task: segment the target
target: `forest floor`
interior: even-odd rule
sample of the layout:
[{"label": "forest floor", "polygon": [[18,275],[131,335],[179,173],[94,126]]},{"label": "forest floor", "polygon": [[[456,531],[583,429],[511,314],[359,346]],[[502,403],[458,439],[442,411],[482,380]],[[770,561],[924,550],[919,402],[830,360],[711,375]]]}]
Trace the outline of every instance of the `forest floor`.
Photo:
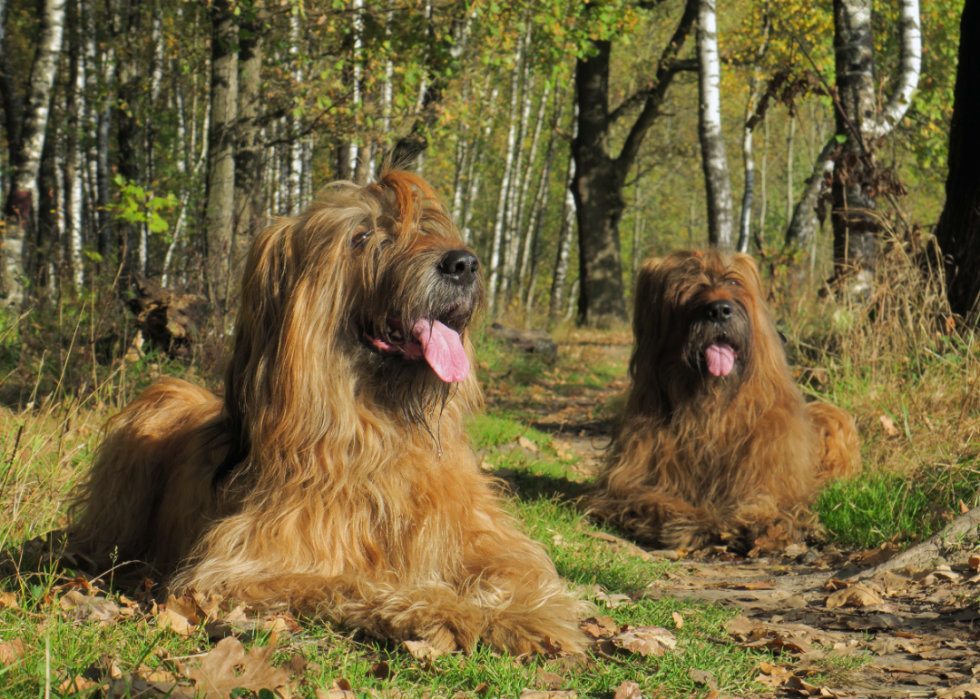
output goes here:
[{"label": "forest floor", "polygon": [[[740,557],[721,546],[695,552],[649,550],[611,533],[601,537],[615,555],[652,562],[671,560],[669,568],[651,567],[651,579],[639,597],[658,600],[669,598],[691,604],[708,604],[727,608],[738,614],[724,627],[728,635],[713,642],[773,651],[772,660],[758,663],[756,681],[781,696],[926,697],[980,697],[980,614],[977,603],[980,572],[975,540],[951,543],[944,559],[924,568],[908,567],[875,575],[873,570],[900,551],[890,542],[869,550],[837,547],[833,541],[818,542],[811,548],[801,543]],[[572,331],[562,344],[563,361],[594,368],[590,375],[604,374],[618,377],[605,384],[580,380],[568,391],[568,376],[541,374],[522,391],[508,385],[506,373],[487,388],[488,411],[522,415],[530,426],[551,436],[555,449],[576,454],[574,471],[583,481],[594,476],[611,437],[615,408],[626,386],[625,372],[631,337]]]},{"label": "forest floor", "polygon": [[[980,578],[975,540],[950,542],[942,563],[867,575],[904,546],[934,531],[895,538],[881,520],[858,533],[839,530],[810,545],[769,545],[741,558],[722,546],[698,552],[648,550],[583,517],[576,502],[599,468],[627,387],[630,333],[557,332],[558,356],[553,359],[515,351],[498,340],[479,338],[477,355],[487,408],[469,422],[471,437],[483,468],[494,472],[510,490],[509,505],[527,531],[547,548],[563,577],[598,609],[582,627],[595,643],[588,654],[555,658],[507,658],[482,645],[471,654],[439,654],[424,644],[381,642],[318,620],[257,613],[196,596],[172,597],[156,588],[117,590],[108,575],[98,579],[43,564],[43,540],[20,541],[62,525],[64,498],[89,463],[99,424],[114,407],[71,402],[0,410],[0,505],[8,515],[0,524],[0,540],[12,557],[0,562],[0,693],[6,699],[120,697],[306,699],[484,699],[618,699],[823,696],[980,698]],[[862,428],[865,463],[888,461],[914,443],[922,451],[917,422],[905,420],[911,438],[895,437],[875,406],[893,402],[891,392],[876,404],[852,407]],[[124,370],[127,396],[165,371],[197,380],[194,372],[147,357]],[[821,503],[821,516],[855,502],[875,481],[860,482],[843,503]],[[968,444],[975,427],[968,416],[956,424]],[[902,488],[914,494],[923,482],[902,475]],[[944,493],[956,503],[973,481]],[[965,473],[978,473],[976,460],[957,460]],[[862,388],[838,395],[847,400],[870,392]],[[962,403],[960,395],[946,391],[944,400]],[[977,354],[971,345],[953,357]],[[949,354],[934,366],[952,366]],[[917,374],[920,387],[931,368]]]}]

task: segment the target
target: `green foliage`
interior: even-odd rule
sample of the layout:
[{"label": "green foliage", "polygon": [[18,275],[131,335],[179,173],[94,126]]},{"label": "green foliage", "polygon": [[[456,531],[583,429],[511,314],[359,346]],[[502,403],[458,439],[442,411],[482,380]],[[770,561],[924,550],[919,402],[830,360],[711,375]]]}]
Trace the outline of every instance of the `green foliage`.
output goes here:
[{"label": "green foliage", "polygon": [[118,201],[109,204],[109,208],[113,213],[116,220],[127,223],[145,223],[153,234],[166,232],[169,228],[168,222],[161,216],[161,212],[171,210],[179,204],[177,197],[171,193],[162,198],[140,186],[135,181],[127,181],[122,175],[118,175],[113,179],[118,188]]}]

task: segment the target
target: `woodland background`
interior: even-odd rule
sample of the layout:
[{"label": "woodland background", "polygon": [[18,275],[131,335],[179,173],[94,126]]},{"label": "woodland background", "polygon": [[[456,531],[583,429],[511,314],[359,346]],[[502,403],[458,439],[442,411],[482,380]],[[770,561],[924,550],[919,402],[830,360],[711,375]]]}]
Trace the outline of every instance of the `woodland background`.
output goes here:
[{"label": "woodland background", "polygon": [[[234,309],[238,265],[249,240],[272,217],[296,213],[322,185],[338,177],[365,181],[390,154],[433,181],[467,241],[484,262],[490,317],[518,323],[574,318],[593,324],[623,321],[631,281],[642,259],[680,247],[703,247],[713,232],[699,140],[697,14],[707,2],[420,0],[215,0],[209,3],[142,0],[0,0],[3,22],[0,80],[4,120],[0,136],[0,184],[5,197],[3,294],[15,309],[56,298],[80,300],[109,288],[129,294],[138,277],[201,295],[217,315]],[[718,7],[717,30],[721,132],[736,218],[743,207],[744,244],[779,277],[814,288],[831,275],[830,225],[787,246],[788,224],[820,165],[827,139],[848,140],[835,125],[834,10],[831,0],[736,0]],[[929,0],[921,6],[922,63],[915,96],[890,134],[873,142],[879,209],[874,224],[917,249],[940,218],[963,0]],[[879,113],[901,84],[903,1],[874,3],[869,35],[874,107]],[[611,191],[598,191],[598,218],[573,197],[589,187],[574,179],[577,148],[580,180],[584,166]],[[609,290],[593,286],[613,251],[622,261]],[[748,161],[754,165],[753,195],[744,208]],[[755,138],[745,150],[746,122]]]},{"label": "woodland background", "polygon": [[[0,690],[4,697],[199,696],[216,677],[222,686],[205,696],[402,697],[676,697],[841,695],[831,689],[896,696],[977,697],[978,535],[958,529],[920,571],[873,580],[863,605],[834,609],[829,600],[860,586],[843,571],[890,564],[889,557],[980,511],[980,336],[975,331],[980,257],[980,0],[658,0],[210,0],[0,0],[0,195],[3,199],[0,364]],[[481,466],[507,483],[507,506],[581,594],[602,608],[589,633],[600,644],[585,657],[515,660],[484,649],[437,658],[407,646],[366,639],[315,619],[200,607],[199,600],[169,596],[152,580],[135,599],[114,587],[112,572],[95,579],[51,558],[49,540],[66,522],[65,504],[90,463],[106,420],[161,376],[181,377],[217,389],[236,304],[238,267],[249,241],[269,219],[297,213],[322,185],[339,177],[365,182],[387,156],[428,177],[483,264],[488,309],[473,333],[487,408],[467,424]],[[861,434],[863,470],[822,490],[813,504],[826,530],[821,539],[798,546],[767,535],[746,558],[721,546],[700,553],[647,551],[583,518],[575,502],[597,470],[628,383],[630,288],[641,260],[676,249],[712,245],[748,250],[758,261],[800,390],[853,414]],[[491,321],[549,329],[558,355],[522,352],[487,331]],[[654,627],[679,643],[663,653],[615,640]],[[249,678],[216,641],[215,624],[249,646]]]}]

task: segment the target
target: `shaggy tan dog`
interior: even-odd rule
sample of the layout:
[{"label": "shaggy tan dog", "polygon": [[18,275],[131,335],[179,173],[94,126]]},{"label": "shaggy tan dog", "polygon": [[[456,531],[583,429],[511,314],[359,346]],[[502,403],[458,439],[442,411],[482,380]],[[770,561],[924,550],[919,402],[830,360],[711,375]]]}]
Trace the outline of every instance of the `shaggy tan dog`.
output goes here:
[{"label": "shaggy tan dog", "polygon": [[774,524],[786,536],[794,539],[817,525],[808,506],[825,478],[845,475],[859,465],[858,442],[853,420],[840,409],[820,401],[807,404],[791,376],[780,337],[763,299],[760,277],[753,259],[740,253],[729,258],[710,252],[676,252],[661,260],[648,260],[639,276],[635,297],[634,330],[636,345],[630,362],[631,392],[602,472],[586,504],[591,514],[655,545],[691,549],[722,541],[748,548]]},{"label": "shaggy tan dog", "polygon": [[89,477],[72,508],[68,545],[101,563],[140,559],[169,577],[174,589],[191,589],[326,616],[385,638],[426,640],[440,649],[471,649],[478,639],[515,654],[580,650],[584,642],[576,623],[589,609],[570,595],[543,549],[518,530],[502,508],[492,479],[479,470],[464,431],[464,419],[481,401],[466,327],[483,298],[477,259],[465,246],[429,186],[415,175],[391,171],[371,186],[336,183],[302,214],[270,226],[253,243],[245,269],[235,337],[223,398],[177,379],[158,382],[112,420]]}]

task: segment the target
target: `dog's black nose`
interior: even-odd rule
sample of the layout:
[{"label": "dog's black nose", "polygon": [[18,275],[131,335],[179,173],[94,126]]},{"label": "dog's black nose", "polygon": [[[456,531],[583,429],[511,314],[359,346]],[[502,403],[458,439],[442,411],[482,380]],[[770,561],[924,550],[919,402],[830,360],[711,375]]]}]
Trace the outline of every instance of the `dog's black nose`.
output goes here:
[{"label": "dog's black nose", "polygon": [[455,250],[446,254],[439,263],[438,268],[442,275],[456,284],[467,286],[475,281],[479,265],[478,258],[471,252],[467,250]]},{"label": "dog's black nose", "polygon": [[723,323],[729,321],[734,313],[734,306],[730,301],[722,300],[718,300],[708,303],[704,308],[704,314],[707,319],[716,322]]}]

